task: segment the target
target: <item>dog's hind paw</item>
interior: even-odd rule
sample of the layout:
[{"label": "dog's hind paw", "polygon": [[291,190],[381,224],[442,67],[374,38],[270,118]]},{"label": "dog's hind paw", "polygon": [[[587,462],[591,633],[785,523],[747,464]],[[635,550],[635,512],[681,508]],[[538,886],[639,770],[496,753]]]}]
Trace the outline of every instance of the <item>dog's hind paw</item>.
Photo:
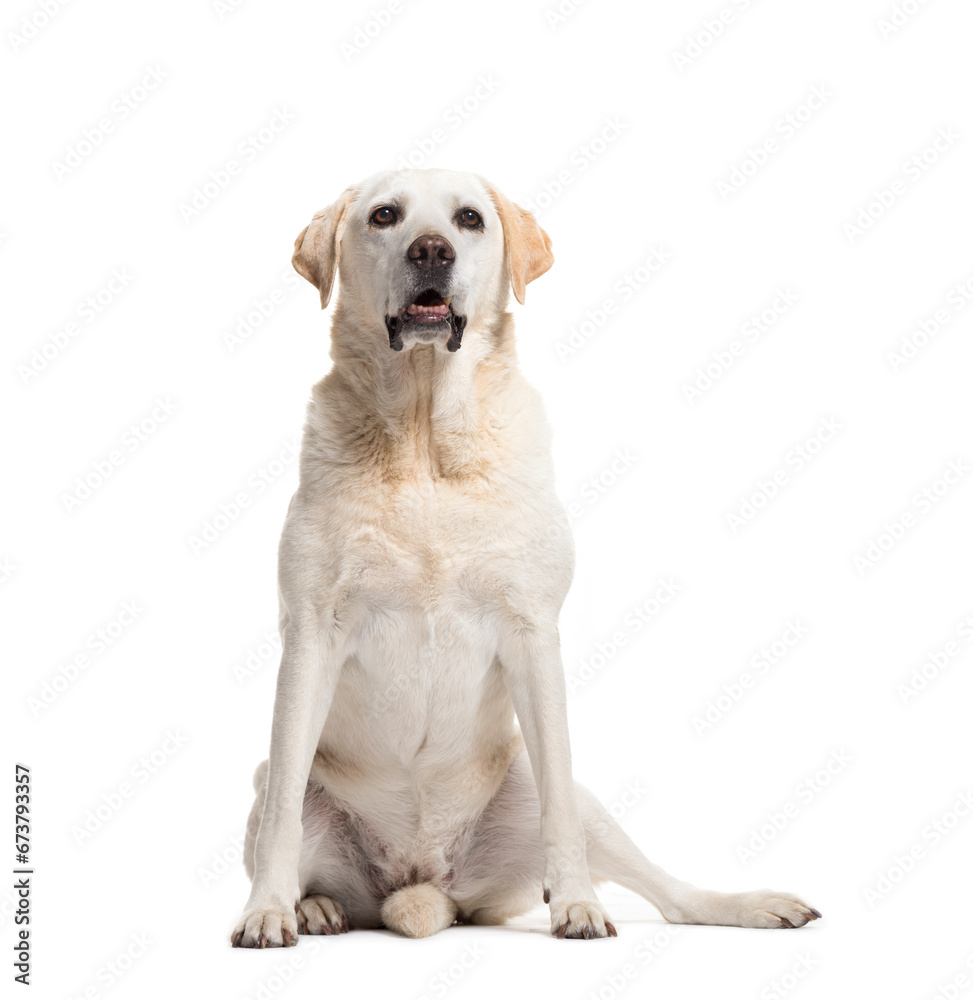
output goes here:
[{"label": "dog's hind paw", "polygon": [[821,917],[821,913],[793,895],[766,890],[739,894],[738,911],[739,922],[737,926],[760,928],[793,928],[800,927]]},{"label": "dog's hind paw", "polygon": [[297,911],[298,929],[300,934],[321,935],[331,935],[349,931],[349,922],[340,904],[325,895],[311,895],[303,898],[298,905]]},{"label": "dog's hind paw", "polygon": [[755,928],[796,928],[820,918],[822,914],[792,894],[768,890],[734,893],[727,893],[702,890],[693,890],[684,897],[672,912],[665,912],[666,919],[674,923],[709,924]]}]

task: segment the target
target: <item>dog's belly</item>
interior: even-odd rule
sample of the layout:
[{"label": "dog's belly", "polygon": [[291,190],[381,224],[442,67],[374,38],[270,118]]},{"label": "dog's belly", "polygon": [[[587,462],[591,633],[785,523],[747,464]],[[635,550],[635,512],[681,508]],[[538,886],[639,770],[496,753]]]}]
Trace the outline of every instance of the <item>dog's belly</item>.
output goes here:
[{"label": "dog's belly", "polygon": [[455,602],[443,602],[427,611],[399,607],[370,618],[371,626],[357,641],[355,654],[344,664],[310,775],[353,820],[369,859],[387,886],[425,880],[446,885],[454,862],[473,823],[493,797],[523,743],[515,726],[513,706],[496,657],[496,633],[485,614],[469,615]]}]

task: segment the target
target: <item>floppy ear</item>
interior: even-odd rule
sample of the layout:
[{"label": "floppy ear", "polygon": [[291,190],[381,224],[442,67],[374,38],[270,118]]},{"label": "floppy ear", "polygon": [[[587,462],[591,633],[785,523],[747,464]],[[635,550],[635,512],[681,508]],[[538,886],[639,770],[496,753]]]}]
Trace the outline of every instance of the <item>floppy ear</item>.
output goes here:
[{"label": "floppy ear", "polygon": [[319,289],[322,309],[328,305],[337,267],[339,240],[347,209],[357,193],[355,189],[349,187],[337,201],[315,214],[311,222],[297,237],[292,262],[296,271]]},{"label": "floppy ear", "polygon": [[488,190],[500,216],[504,235],[505,254],[513,292],[518,303],[524,304],[526,285],[547,271],[552,265],[554,260],[549,236],[538,224],[532,213],[514,204],[498,191],[487,184]]}]

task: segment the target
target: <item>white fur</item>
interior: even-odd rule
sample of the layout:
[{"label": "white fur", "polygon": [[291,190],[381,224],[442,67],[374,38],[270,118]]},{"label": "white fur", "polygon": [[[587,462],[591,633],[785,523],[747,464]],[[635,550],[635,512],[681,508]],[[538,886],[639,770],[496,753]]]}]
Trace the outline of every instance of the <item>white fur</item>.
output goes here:
[{"label": "white fur", "polygon": [[[597,937],[613,932],[591,882],[608,878],[643,894],[670,921],[765,926],[800,925],[817,915],[793,896],[772,893],[726,894],[697,890],[648,862],[591,794],[572,781],[557,619],[572,576],[573,552],[553,485],[548,428],[540,400],[516,369],[511,316],[504,312],[511,281],[524,284],[550,264],[535,222],[475,176],[441,171],[405,171],[376,175],[346,193],[299,236],[294,264],[317,284],[326,303],[336,263],[340,289],[332,327],[333,370],[314,388],[303,441],[300,484],[287,515],[279,555],[282,654],[269,755],[255,775],[257,797],[248,827],[245,862],[253,883],[250,899],[231,937],[244,947],[296,943],[299,923],[309,932],[384,925],[414,937],[434,933],[455,919],[494,924],[532,907],[549,892],[552,933]],[[444,235],[456,249],[451,305],[469,318],[461,350],[447,354],[442,337],[391,351],[383,317],[410,302],[406,250],[417,235]],[[377,232],[366,223],[373,207],[392,199],[406,209],[399,225]],[[473,206],[485,219],[482,233],[459,231],[453,219],[460,206]]]}]

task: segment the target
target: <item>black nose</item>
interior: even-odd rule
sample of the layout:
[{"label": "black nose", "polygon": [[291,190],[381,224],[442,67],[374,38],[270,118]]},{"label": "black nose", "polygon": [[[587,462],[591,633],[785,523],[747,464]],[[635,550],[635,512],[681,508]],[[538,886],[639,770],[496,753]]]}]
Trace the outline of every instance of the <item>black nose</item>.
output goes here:
[{"label": "black nose", "polygon": [[423,271],[434,271],[449,267],[454,261],[455,253],[450,243],[442,236],[425,235],[418,238],[412,243],[407,252],[407,258],[418,268]]}]

